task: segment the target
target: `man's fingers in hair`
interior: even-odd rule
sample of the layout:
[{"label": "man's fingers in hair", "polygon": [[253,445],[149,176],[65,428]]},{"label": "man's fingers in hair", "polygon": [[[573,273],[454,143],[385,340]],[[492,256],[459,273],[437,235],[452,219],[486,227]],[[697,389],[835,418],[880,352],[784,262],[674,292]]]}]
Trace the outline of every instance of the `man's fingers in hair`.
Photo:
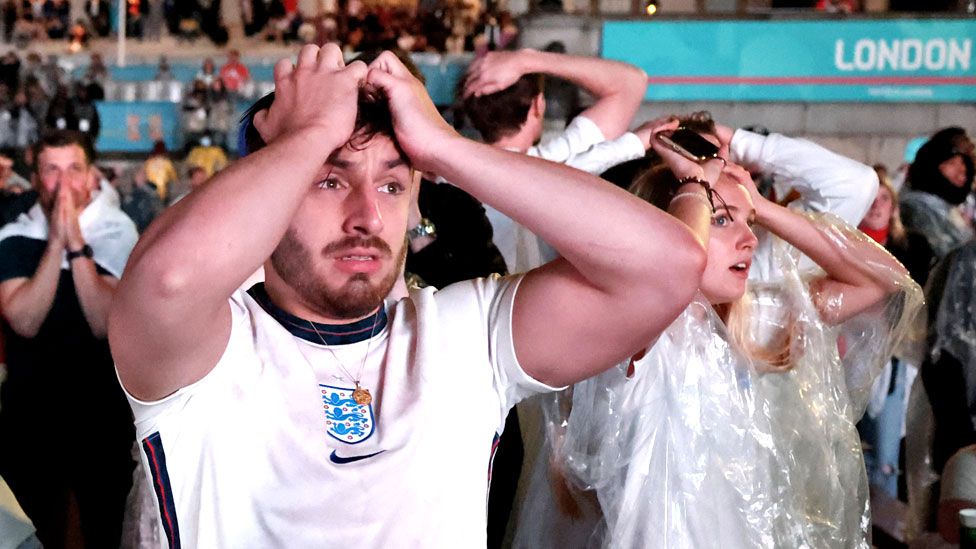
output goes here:
[{"label": "man's fingers in hair", "polygon": [[343,55],[341,50],[335,43],[329,43],[318,49],[317,56],[317,61],[319,65],[327,68],[340,69],[345,66]]},{"label": "man's fingers in hair", "polygon": [[472,75],[477,74],[480,70],[481,66],[483,65],[484,57],[481,57],[474,60],[468,67],[466,72],[468,75]]},{"label": "man's fingers in hair", "polygon": [[384,90],[388,93],[391,87],[397,80],[392,74],[380,68],[372,66],[372,63],[368,69],[365,81],[368,84]]},{"label": "man's fingers in hair", "polygon": [[285,58],[278,61],[274,67],[273,73],[275,81],[279,81],[283,80],[292,73],[295,67],[290,59]]},{"label": "man's fingers in hair", "polygon": [[302,47],[298,55],[297,68],[310,68],[315,66],[318,60],[319,47],[314,45],[309,44]]},{"label": "man's fingers in hair", "polygon": [[369,68],[361,61],[357,60],[344,67],[343,72],[347,73],[354,77],[357,81],[362,83],[366,81]]},{"label": "man's fingers in hair", "polygon": [[477,79],[472,83],[470,92],[466,95],[474,95],[475,97],[479,97],[492,94],[503,89],[498,83],[489,79]]},{"label": "man's fingers in hair", "polygon": [[388,50],[384,50],[368,67],[381,70],[397,77],[404,78],[412,76],[409,71],[395,54]]},{"label": "man's fingers in hair", "polygon": [[481,95],[480,91],[484,84],[479,77],[476,75],[471,77],[466,80],[465,85],[463,92],[463,95],[465,98],[473,95],[477,96]]}]

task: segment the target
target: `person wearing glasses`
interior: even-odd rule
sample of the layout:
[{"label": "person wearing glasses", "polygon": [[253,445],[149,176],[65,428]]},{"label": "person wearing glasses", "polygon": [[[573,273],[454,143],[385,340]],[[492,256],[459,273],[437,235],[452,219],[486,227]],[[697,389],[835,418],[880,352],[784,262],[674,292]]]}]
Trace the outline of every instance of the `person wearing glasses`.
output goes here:
[{"label": "person wearing glasses", "polygon": [[[683,220],[692,206],[706,201],[713,214],[708,222],[690,225],[707,250],[707,262],[698,297],[657,340],[618,367],[576,385],[549,409],[553,465],[547,480],[544,467],[537,470],[524,510],[559,509],[535,521],[521,520],[515,546],[554,546],[563,531],[586,536],[590,545],[608,547],[706,547],[721,539],[722,547],[870,547],[867,481],[855,422],[864,409],[872,380],[921,305],[920,289],[892,256],[835,215],[799,213],[759,195],[747,169],[727,159],[723,130],[698,115],[656,127],[653,146],[664,162],[633,182],[632,192]],[[680,126],[694,130],[722,152],[689,160],[666,145],[664,139]],[[767,262],[766,279],[755,280],[749,275],[759,258]],[[758,258],[762,238],[770,239],[770,257]],[[785,168],[767,161],[759,167],[773,172]],[[586,533],[580,523],[593,524]]]}]

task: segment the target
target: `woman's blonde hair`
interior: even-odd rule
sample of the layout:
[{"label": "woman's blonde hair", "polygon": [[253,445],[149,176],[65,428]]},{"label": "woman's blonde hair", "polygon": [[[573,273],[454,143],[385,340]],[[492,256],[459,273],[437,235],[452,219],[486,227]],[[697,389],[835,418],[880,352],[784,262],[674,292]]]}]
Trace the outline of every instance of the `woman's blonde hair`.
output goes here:
[{"label": "woman's blonde hair", "polygon": [[899,205],[899,195],[887,175],[880,170],[875,168],[879,181],[879,194],[883,189],[887,189],[891,196],[892,202],[892,207],[888,227],[888,239],[901,247],[907,245],[907,237],[906,230],[901,220]]},{"label": "woman's blonde hair", "polygon": [[[733,302],[712,306],[725,323],[730,339],[751,359],[760,364],[768,364],[775,370],[782,370],[790,364],[790,347],[795,325],[791,321],[780,337],[766,345],[759,345],[750,334],[752,329],[751,315],[752,305],[748,292]],[[631,193],[661,209],[667,211],[678,184],[677,179],[667,165],[659,164],[637,177],[628,188]],[[706,124],[711,121],[710,117],[705,121],[703,115],[708,113],[694,113],[690,118],[695,118],[696,122]]]}]

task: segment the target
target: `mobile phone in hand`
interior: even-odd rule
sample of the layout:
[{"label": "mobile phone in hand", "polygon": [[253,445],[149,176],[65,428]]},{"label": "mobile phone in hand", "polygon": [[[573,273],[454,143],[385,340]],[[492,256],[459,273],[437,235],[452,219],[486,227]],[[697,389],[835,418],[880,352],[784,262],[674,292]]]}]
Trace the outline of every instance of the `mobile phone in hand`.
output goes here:
[{"label": "mobile phone in hand", "polygon": [[660,141],[679,154],[695,162],[701,162],[718,157],[719,147],[706,139],[696,132],[685,128],[679,128],[660,132],[654,135]]}]

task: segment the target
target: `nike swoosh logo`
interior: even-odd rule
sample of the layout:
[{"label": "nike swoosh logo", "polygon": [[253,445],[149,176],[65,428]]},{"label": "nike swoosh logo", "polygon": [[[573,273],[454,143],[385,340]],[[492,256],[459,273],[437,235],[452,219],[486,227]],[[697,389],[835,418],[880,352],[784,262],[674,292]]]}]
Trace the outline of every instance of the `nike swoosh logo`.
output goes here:
[{"label": "nike swoosh logo", "polygon": [[339,464],[346,464],[370,458],[384,452],[386,450],[381,450],[377,452],[370,454],[360,456],[346,457],[342,457],[338,456],[335,449],[330,456],[330,460],[334,463]]}]

